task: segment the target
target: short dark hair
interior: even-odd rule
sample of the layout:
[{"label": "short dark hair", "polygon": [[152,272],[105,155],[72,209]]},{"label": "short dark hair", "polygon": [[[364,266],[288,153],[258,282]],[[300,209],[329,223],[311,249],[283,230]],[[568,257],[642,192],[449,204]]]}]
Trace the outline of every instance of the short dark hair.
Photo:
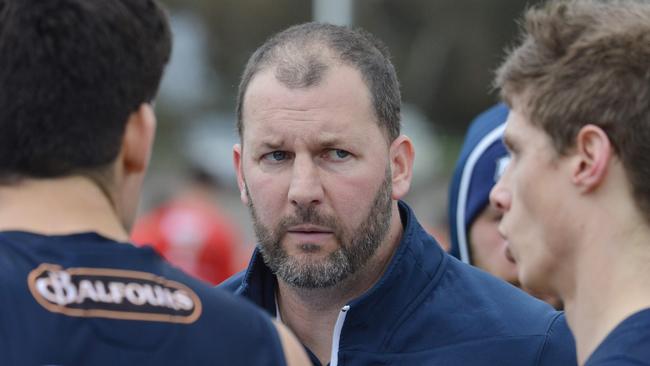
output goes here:
[{"label": "short dark hair", "polygon": [[9,182],[24,178],[49,178],[89,172],[105,167],[117,157],[128,116],[143,103],[151,101],[155,97],[163,71],[171,53],[171,36],[167,15],[155,0],[0,0],[0,182]]},{"label": "short dark hair", "polygon": [[602,128],[607,134],[626,171],[636,203],[645,216],[650,221],[650,71],[650,5],[647,1],[631,0],[559,0],[549,2],[528,11],[524,19],[521,42],[509,55],[497,72],[495,83],[505,100],[511,104],[516,101],[533,124],[543,129],[550,137],[557,152],[562,155],[574,147],[576,136],[584,125],[593,124]]},{"label": "short dark hair", "polygon": [[339,62],[353,67],[359,71],[370,92],[374,109],[380,128],[385,131],[390,142],[399,136],[401,127],[400,122],[401,96],[396,71],[390,60],[389,51],[383,43],[369,33],[359,28],[355,29],[348,27],[315,22],[311,22],[293,26],[271,37],[255,51],[248,61],[239,86],[237,106],[237,128],[241,139],[244,128],[242,118],[245,93],[253,77],[261,71],[271,67],[276,67],[275,74],[276,79],[291,88],[306,88],[318,85],[324,73],[333,62]]}]

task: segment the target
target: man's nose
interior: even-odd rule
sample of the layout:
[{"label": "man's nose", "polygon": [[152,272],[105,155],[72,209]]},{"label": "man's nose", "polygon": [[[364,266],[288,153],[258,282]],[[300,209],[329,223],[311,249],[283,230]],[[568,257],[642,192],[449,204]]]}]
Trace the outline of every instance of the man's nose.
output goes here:
[{"label": "man's nose", "polygon": [[292,205],[301,206],[305,207],[311,205],[316,205],[322,203],[324,192],[318,167],[310,156],[295,157],[290,186],[288,193],[288,198]]}]

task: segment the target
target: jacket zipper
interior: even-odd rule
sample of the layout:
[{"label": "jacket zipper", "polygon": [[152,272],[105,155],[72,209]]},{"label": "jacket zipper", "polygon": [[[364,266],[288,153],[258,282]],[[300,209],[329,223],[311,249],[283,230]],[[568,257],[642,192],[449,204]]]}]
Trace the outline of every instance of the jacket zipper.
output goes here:
[{"label": "jacket zipper", "polygon": [[341,310],[336,321],[333,333],[330,366],[338,366],[338,354],[339,348],[340,336],[347,314],[348,310],[350,309],[350,305],[345,305]]}]

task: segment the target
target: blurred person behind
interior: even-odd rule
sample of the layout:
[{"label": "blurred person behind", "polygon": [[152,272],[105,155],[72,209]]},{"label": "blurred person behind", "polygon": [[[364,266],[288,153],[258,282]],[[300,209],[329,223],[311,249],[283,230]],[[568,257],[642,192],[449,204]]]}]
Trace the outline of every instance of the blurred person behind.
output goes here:
[{"label": "blurred person behind", "polygon": [[504,134],[504,141],[513,158],[491,193],[491,201],[504,213],[498,230],[507,238],[513,256],[517,262],[519,279],[526,288],[560,297],[564,301],[567,319],[576,339],[579,365],[600,366],[650,365],[650,26],[650,1],[611,1],[581,0],[577,1],[550,1],[528,10],[523,20],[521,42],[512,49],[497,72],[495,83],[511,109]]},{"label": "blurred person behind", "polygon": [[198,164],[191,163],[182,187],[167,200],[139,218],[133,228],[131,238],[133,242],[139,245],[150,245],[173,265],[177,266],[189,274],[214,285],[218,284],[243,268],[246,264],[241,261],[243,248],[240,233],[234,222],[218,206],[218,195],[221,187],[217,176]]},{"label": "blurred person behind", "polygon": [[303,350],[291,334],[254,306],[192,278],[169,265],[150,248],[138,248],[128,243],[128,231],[133,221],[157,126],[152,104],[171,51],[171,38],[167,16],[155,0],[0,0],[0,228],[0,364],[5,365],[187,365],[241,364],[262,365],[308,364]]},{"label": "blurred person behind", "polygon": [[[453,174],[449,189],[448,216],[451,247],[450,254],[462,261],[480,268],[516,286],[521,287],[518,279],[516,263],[509,250],[505,238],[497,231],[502,214],[496,207],[489,202],[489,193],[507,165],[510,157],[502,141],[505,124],[509,111],[506,105],[502,103],[489,108],[474,119],[470,125]],[[556,298],[534,294],[557,308],[562,308],[561,302]]]}]

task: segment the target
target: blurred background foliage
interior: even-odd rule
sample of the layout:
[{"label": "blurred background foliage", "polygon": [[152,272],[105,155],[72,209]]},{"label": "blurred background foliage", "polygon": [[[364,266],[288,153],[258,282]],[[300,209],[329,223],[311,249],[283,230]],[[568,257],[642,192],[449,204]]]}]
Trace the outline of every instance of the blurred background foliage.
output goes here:
[{"label": "blurred background foliage", "polygon": [[416,163],[413,187],[406,200],[413,205],[423,223],[439,233],[441,240],[445,237],[447,185],[465,131],[472,118],[499,100],[491,87],[493,72],[504,56],[504,50],[517,39],[517,20],[527,6],[536,1],[505,0],[355,0],[301,0],[161,0],[170,10],[174,35],[174,50],[156,106],[159,121],[158,138],[141,208],[144,212],[163,200],[182,184],[186,167],[190,164],[203,166],[220,179],[219,203],[239,222],[248,243],[253,240],[246,210],[239,201],[232,165],[232,145],[238,141],[234,129],[234,110],[239,77],[250,54],[271,35],[291,25],[319,18],[317,7],[327,6],[344,15],[337,22],[363,27],[383,40],[390,49],[401,83],[404,106],[404,131],[416,141]]}]

